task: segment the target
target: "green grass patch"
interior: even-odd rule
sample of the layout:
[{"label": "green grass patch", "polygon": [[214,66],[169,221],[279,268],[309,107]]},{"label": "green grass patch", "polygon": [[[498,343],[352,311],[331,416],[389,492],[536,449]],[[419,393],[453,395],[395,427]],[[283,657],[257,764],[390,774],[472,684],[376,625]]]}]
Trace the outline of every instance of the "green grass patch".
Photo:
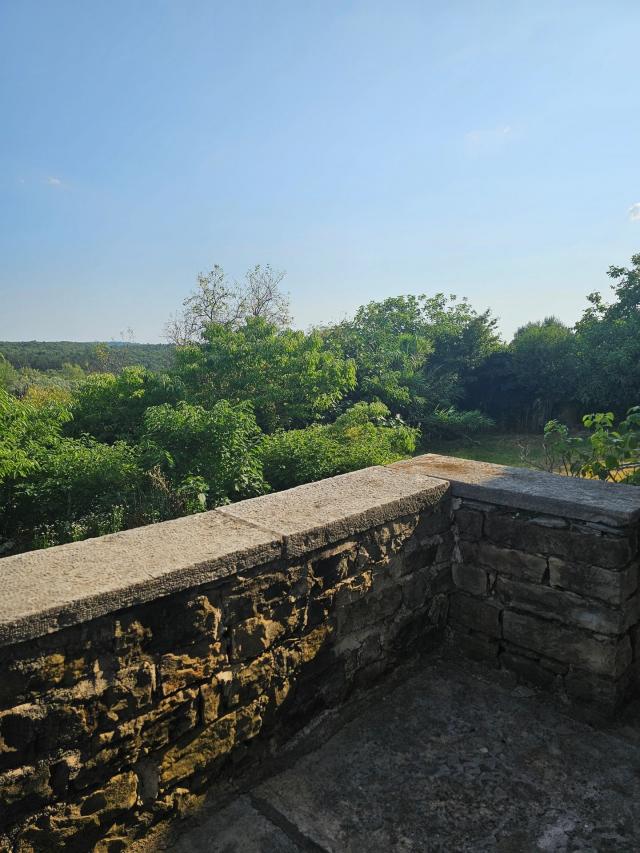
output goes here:
[{"label": "green grass patch", "polygon": [[479,461],[485,461],[500,464],[523,467],[532,467],[543,462],[542,436],[538,434],[489,433],[471,438],[463,438],[442,440],[431,440],[424,442],[418,453],[435,453]]}]

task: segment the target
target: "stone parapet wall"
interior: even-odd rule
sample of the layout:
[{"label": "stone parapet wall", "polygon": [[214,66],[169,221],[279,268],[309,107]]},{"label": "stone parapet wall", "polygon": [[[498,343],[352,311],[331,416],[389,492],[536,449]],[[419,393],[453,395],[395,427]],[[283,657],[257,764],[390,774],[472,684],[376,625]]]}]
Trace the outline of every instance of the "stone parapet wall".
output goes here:
[{"label": "stone parapet wall", "polygon": [[160,820],[170,819],[194,805],[210,786],[268,760],[303,726],[416,653],[439,646],[448,636],[464,653],[559,694],[563,700],[611,714],[638,682],[638,529],[640,489],[616,487],[429,455],[384,468],[373,468],[166,523],[0,560],[0,851],[119,851]]},{"label": "stone parapet wall", "polygon": [[[35,619],[30,602],[22,602],[23,618],[5,622],[5,645],[0,650],[0,849],[23,851],[118,850],[159,820],[179,814],[214,781],[270,754],[315,715],[344,701],[355,688],[367,686],[397,662],[442,638],[451,587],[451,561],[454,544],[448,484],[427,478],[373,469],[173,523],[2,561],[17,594],[21,571],[23,588],[33,559],[40,570],[64,560],[91,579],[89,564],[97,545],[100,555],[103,593],[117,609],[105,614],[101,597],[82,599],[81,577],[67,604],[50,607],[46,618]],[[157,591],[152,565],[138,578],[140,548],[154,549],[165,533],[180,577],[163,574],[162,588],[183,587],[147,601],[150,586]],[[193,587],[183,563],[195,557],[193,535],[210,551],[211,564],[200,558],[193,565]],[[135,589],[117,589],[123,568],[117,560],[127,560]]]},{"label": "stone parapet wall", "polygon": [[561,698],[597,707],[601,711],[614,711],[629,691],[633,681],[635,630],[638,620],[638,554],[636,529],[600,527],[571,519],[520,512],[488,504],[456,499],[456,520],[460,538],[452,573],[457,590],[451,600],[451,624],[455,629],[458,643],[469,654],[520,674],[523,678],[560,694]]},{"label": "stone parapet wall", "polygon": [[611,715],[638,686],[640,595],[638,590],[640,489],[511,469],[443,457],[427,456],[399,464],[399,470],[430,471],[450,478],[454,507],[455,557],[451,568],[455,591],[451,596],[449,618],[455,644],[465,655],[515,674],[523,682],[543,687],[591,719]]}]

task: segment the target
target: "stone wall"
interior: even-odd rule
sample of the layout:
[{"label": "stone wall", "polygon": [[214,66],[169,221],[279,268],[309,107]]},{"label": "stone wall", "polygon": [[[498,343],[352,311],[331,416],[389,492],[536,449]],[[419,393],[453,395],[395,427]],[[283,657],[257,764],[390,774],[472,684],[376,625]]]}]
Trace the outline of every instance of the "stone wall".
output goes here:
[{"label": "stone wall", "polygon": [[[33,581],[33,594],[44,601],[47,578],[57,582],[50,595],[59,601],[43,615],[41,602],[13,601],[13,622],[5,621],[0,661],[0,849],[23,851],[117,850],[159,820],[182,812],[210,783],[270,754],[313,716],[344,701],[354,688],[368,685],[397,661],[440,639],[446,621],[453,539],[447,483],[371,468],[365,471],[200,516],[1,561],[1,571],[16,595]],[[67,585],[57,576],[67,567]],[[97,596],[89,585],[103,583]]]},{"label": "stone wall", "polygon": [[449,619],[455,644],[466,655],[514,674],[523,682],[545,688],[592,720],[613,714],[637,685],[639,652],[638,531],[640,489],[571,479],[481,463],[428,456],[398,465],[401,470],[422,470],[449,477],[453,496],[456,546],[452,570],[455,592],[451,595]]},{"label": "stone wall", "polygon": [[640,490],[428,455],[385,468],[372,468],[188,518],[0,560],[0,851],[119,850],[154,824],[188,810],[210,786],[269,760],[297,730],[409,657],[453,639],[453,647],[583,706],[612,713],[637,683],[638,529]]}]

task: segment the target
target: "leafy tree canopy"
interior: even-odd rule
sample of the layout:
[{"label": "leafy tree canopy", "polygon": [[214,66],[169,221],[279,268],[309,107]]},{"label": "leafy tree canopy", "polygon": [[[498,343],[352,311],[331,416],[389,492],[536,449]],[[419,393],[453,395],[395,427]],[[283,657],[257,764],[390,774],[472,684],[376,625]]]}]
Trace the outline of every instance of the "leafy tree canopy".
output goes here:
[{"label": "leafy tree canopy", "polygon": [[339,354],[316,332],[309,334],[289,329],[282,330],[260,318],[251,318],[237,330],[218,324],[211,324],[204,334],[204,344],[177,349],[178,372],[193,399],[207,407],[219,400],[234,402],[252,401],[258,424],[267,432],[280,428],[303,426],[327,414],[355,383],[355,369],[353,363]]},{"label": "leafy tree canopy", "polygon": [[76,391],[71,409],[73,418],[66,428],[70,435],[79,436],[86,433],[101,441],[111,443],[117,440],[135,440],[140,433],[146,408],[168,402],[176,402],[184,396],[181,382],[171,375],[154,373],[142,367],[126,367],[117,375],[109,373],[96,373],[89,375]]},{"label": "leafy tree canopy", "polygon": [[383,403],[359,403],[348,409],[330,425],[313,425],[300,430],[279,431],[264,438],[261,449],[266,480],[276,489],[281,489],[373,465],[386,464],[409,455],[415,450],[419,433],[417,429],[406,426],[401,420],[391,417],[389,410]]},{"label": "leafy tree canopy", "polygon": [[465,380],[499,344],[494,320],[487,311],[479,315],[466,301],[437,294],[432,297],[411,295],[395,297],[361,307],[353,320],[348,320],[325,332],[327,339],[339,346],[357,364],[357,387],[348,399],[371,401],[378,399],[412,422],[420,422],[438,406],[450,406],[462,396]]},{"label": "leafy tree canopy", "polygon": [[165,404],[147,409],[144,418],[144,433],[142,440],[146,467],[157,466],[165,473],[172,484],[183,489],[196,488],[194,478],[198,479],[199,494],[203,495],[202,504],[211,507],[264,492],[267,488],[262,475],[262,467],[257,450],[261,435],[250,404],[244,403],[233,405],[226,401],[219,401],[209,409],[182,401],[175,406]]}]

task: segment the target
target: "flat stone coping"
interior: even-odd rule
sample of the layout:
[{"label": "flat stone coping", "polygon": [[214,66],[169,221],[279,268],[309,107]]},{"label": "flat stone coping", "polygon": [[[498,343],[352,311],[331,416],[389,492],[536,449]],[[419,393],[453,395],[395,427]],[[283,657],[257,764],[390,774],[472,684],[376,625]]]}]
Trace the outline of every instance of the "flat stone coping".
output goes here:
[{"label": "flat stone coping", "polygon": [[[286,557],[293,557],[380,525],[393,518],[420,511],[438,502],[448,490],[448,482],[427,476],[421,471],[393,471],[389,468],[373,467],[304,485],[288,490],[239,502],[220,509],[220,513],[234,519],[264,526],[282,536]],[[398,472],[403,475],[401,482],[396,479]]]},{"label": "flat stone coping", "polygon": [[452,495],[525,510],[617,526],[628,526],[640,520],[640,487],[616,484],[594,480],[575,478],[528,469],[493,464],[434,454],[427,454],[395,463],[389,467],[398,471],[421,473],[450,481]]},{"label": "flat stone coping", "polygon": [[448,489],[448,484],[426,477],[420,472],[391,471],[383,467],[374,467],[239,503],[226,508],[100,537],[0,559],[0,647],[40,636],[125,608],[220,579],[245,569],[325,545],[436,503]]}]

